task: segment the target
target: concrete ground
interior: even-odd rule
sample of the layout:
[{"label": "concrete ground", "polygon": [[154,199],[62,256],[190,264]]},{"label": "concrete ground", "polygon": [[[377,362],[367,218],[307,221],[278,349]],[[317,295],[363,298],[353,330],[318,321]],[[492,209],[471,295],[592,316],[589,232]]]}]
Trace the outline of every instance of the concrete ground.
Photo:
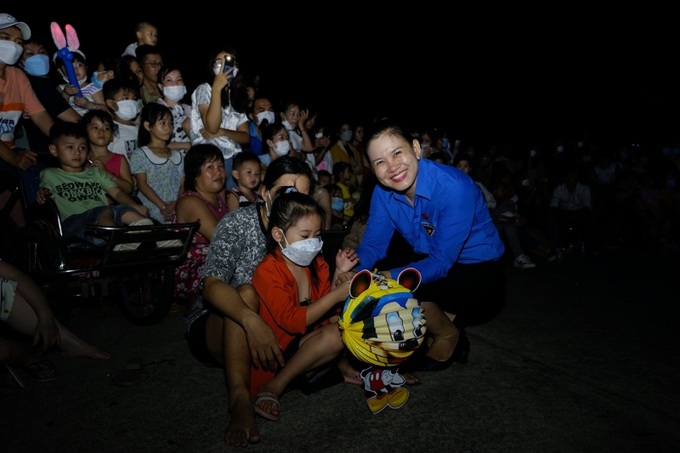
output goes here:
[{"label": "concrete ground", "polygon": [[[680,309],[678,256],[611,250],[590,257],[568,256],[563,265],[537,260],[538,268],[521,270],[508,267],[508,304],[499,316],[486,324],[467,328],[471,343],[469,362],[440,372],[420,373],[423,384],[409,387],[410,397],[402,409],[370,414],[362,388],[343,383],[311,395],[291,391],[281,398],[282,414],[278,423],[259,419],[263,442],[247,447],[252,452],[680,452],[680,336],[676,335]],[[82,303],[73,311],[70,327],[81,336],[113,354],[107,363],[81,359],[65,360],[56,353],[49,355],[62,377],[52,382],[36,383],[26,379],[26,390],[0,389],[0,452],[218,452],[228,450],[221,439],[228,420],[225,386],[221,370],[203,367],[190,355],[184,339],[184,322],[179,314],[172,313],[158,325],[140,328],[125,321],[114,305]],[[112,377],[132,358],[142,358],[144,375],[139,384],[123,387],[112,384]]]}]

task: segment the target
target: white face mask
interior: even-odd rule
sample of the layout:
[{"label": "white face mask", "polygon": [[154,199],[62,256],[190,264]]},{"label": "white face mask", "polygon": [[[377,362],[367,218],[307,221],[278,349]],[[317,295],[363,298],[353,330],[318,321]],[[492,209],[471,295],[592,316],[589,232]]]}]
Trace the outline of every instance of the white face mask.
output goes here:
[{"label": "white face mask", "polygon": [[288,154],[290,150],[290,143],[287,139],[283,141],[277,142],[274,147],[274,151],[276,155],[280,157],[288,155]]},{"label": "white face mask", "polygon": [[118,106],[117,115],[123,119],[128,120],[132,120],[138,116],[139,112],[139,106],[136,100],[125,100],[119,101],[117,103]]},{"label": "white face mask", "polygon": [[[87,79],[87,77],[84,77],[78,80],[79,85],[82,85]],[[71,83],[68,77],[63,75],[62,77],[64,81],[68,84],[70,84]]]},{"label": "white face mask", "polygon": [[182,85],[183,86],[169,86],[163,87],[164,96],[173,101],[178,101],[182,99],[186,95],[187,89],[186,91],[186,86]]},{"label": "white face mask", "polygon": [[283,255],[296,264],[300,266],[309,266],[322,249],[323,245],[323,241],[319,238],[313,238],[297,241],[289,244],[284,233],[283,239],[286,244],[285,248],[279,243]]},{"label": "white face mask", "polygon": [[256,116],[257,121],[257,125],[261,125],[263,120],[267,120],[269,124],[270,124],[274,123],[275,119],[275,115],[273,111],[265,111],[258,113]]},{"label": "white face mask", "polygon": [[340,135],[341,140],[346,141],[350,141],[352,138],[352,130],[344,130],[346,131],[342,131]]},{"label": "white face mask", "polygon": [[14,65],[18,61],[21,56],[23,52],[23,47],[12,41],[6,40],[0,40],[0,62],[1,62],[7,65]]}]

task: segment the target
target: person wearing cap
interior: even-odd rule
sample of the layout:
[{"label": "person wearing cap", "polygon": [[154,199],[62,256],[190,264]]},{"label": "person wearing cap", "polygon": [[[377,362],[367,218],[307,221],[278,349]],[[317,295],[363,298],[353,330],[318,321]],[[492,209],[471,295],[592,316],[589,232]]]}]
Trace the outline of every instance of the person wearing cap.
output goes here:
[{"label": "person wearing cap", "polygon": [[23,54],[23,42],[31,36],[30,28],[24,22],[20,22],[8,13],[0,13],[0,179],[15,186],[22,184],[24,192],[24,202],[28,205],[34,201],[39,185],[39,171],[47,165],[38,161],[38,154],[30,149],[21,149],[14,143],[18,125],[22,117],[28,117],[45,135],[49,135],[49,131],[54,122],[37,97],[25,73],[21,69],[14,66]]}]

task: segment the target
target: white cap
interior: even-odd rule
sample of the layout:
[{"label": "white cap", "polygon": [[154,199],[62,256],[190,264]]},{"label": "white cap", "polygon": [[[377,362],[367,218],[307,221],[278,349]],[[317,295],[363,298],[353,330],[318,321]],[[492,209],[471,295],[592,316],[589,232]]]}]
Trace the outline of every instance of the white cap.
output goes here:
[{"label": "white cap", "polygon": [[31,30],[27,24],[23,22],[18,22],[12,15],[5,13],[0,13],[0,29],[5,29],[14,26],[18,27],[22,33],[22,39],[26,40],[30,38],[31,34]]}]

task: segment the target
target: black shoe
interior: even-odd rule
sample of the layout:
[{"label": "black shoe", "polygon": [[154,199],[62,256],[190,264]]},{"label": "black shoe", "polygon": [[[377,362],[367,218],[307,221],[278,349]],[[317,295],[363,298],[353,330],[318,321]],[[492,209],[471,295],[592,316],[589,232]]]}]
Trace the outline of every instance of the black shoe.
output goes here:
[{"label": "black shoe", "polygon": [[414,366],[414,371],[441,371],[450,367],[454,362],[462,364],[467,364],[470,347],[470,343],[464,330],[460,330],[458,341],[451,356],[447,359],[443,361],[439,361],[431,358],[425,355],[421,356]]}]

